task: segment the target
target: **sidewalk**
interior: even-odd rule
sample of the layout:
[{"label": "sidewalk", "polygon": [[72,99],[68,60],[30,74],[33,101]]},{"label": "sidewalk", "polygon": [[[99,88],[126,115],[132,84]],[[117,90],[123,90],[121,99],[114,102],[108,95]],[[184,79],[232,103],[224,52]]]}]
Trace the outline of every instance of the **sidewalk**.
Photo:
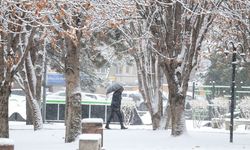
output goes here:
[{"label": "sidewalk", "polygon": [[[118,125],[110,124],[111,130],[104,130],[104,144],[105,150],[173,150],[240,150],[246,150],[250,149],[250,130],[245,130],[235,131],[234,136],[234,143],[229,143],[229,131],[224,130],[220,129],[202,128],[196,129],[190,129],[187,134],[180,137],[174,137],[170,136],[170,130],[166,131],[165,130],[155,131],[151,130],[151,126],[127,126],[130,128],[126,130],[120,130]],[[14,142],[15,146],[15,150],[78,150],[78,141],[71,143],[64,143],[65,130],[64,124],[56,123],[58,124],[45,124],[43,130],[34,132],[32,126],[27,126],[23,123],[19,123],[12,122],[10,125],[10,137]]]}]

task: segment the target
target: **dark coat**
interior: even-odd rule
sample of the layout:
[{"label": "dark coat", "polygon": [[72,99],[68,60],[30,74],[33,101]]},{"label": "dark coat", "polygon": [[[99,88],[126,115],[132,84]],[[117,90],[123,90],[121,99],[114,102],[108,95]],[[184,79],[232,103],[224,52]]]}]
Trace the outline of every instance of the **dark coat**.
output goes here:
[{"label": "dark coat", "polygon": [[113,95],[112,99],[111,108],[116,109],[120,109],[122,96],[121,97],[122,93],[119,89],[118,91],[114,92]]}]

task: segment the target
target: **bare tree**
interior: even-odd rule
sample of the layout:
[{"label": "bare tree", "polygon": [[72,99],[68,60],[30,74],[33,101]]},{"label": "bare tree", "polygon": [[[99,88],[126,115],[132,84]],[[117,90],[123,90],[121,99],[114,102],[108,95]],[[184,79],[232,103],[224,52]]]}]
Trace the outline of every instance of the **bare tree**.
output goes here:
[{"label": "bare tree", "polygon": [[[217,39],[222,43],[224,43],[218,46],[220,50],[223,49],[221,50],[228,48],[228,43],[230,42],[234,42],[236,46],[236,44],[241,43],[243,47],[243,52],[247,54],[249,54],[250,49],[250,14],[250,5],[248,1],[246,0],[237,0],[233,1],[229,1],[225,2],[221,5],[220,13],[220,15],[217,19],[217,23],[215,24],[213,29],[216,31],[220,29],[217,27],[221,27],[222,32],[218,32],[221,34],[215,34],[216,39]],[[249,57],[249,55],[245,56]]]},{"label": "bare tree", "polygon": [[[8,122],[8,99],[11,92],[11,86],[14,79],[14,75],[20,70],[21,70],[26,58],[29,53],[31,47],[30,46],[36,30],[36,27],[32,26],[32,25],[26,17],[31,15],[23,11],[17,11],[16,12],[17,8],[23,10],[25,6],[18,3],[14,3],[10,1],[6,2],[1,2],[1,22],[0,26],[1,30],[1,58],[2,64],[1,68],[3,72],[1,75],[1,81],[0,90],[1,96],[0,100],[1,106],[0,111],[2,115],[0,115],[1,125],[0,133],[0,137],[9,137]],[[21,41],[24,34],[25,42]]]},{"label": "bare tree", "polygon": [[188,83],[191,71],[196,66],[202,43],[210,25],[212,24],[215,16],[214,12],[220,5],[222,1],[185,1],[174,1],[170,0],[162,1],[151,1],[149,0],[144,3],[140,1],[136,1],[138,10],[140,14],[147,22],[147,26],[152,34],[154,43],[153,49],[158,53],[161,58],[161,67],[167,79],[169,92],[169,98],[171,113],[171,124],[172,130],[171,135],[176,136],[181,135],[185,131],[184,110],[185,100]]},{"label": "bare tree", "polygon": [[88,1],[81,0],[83,1],[67,2],[61,2],[56,4],[53,9],[61,13],[54,13],[49,16],[49,21],[53,26],[53,30],[56,36],[51,36],[51,41],[56,41],[51,43],[52,47],[56,49],[62,49],[66,52],[65,63],[64,71],[66,79],[66,95],[65,120],[66,127],[65,138],[65,142],[73,142],[80,133],[81,129],[81,103],[80,70],[80,52],[88,49],[83,49],[85,41],[88,41],[92,33],[97,30],[102,26],[102,22],[97,19],[97,11],[102,12],[95,4]]},{"label": "bare tree", "polygon": [[162,78],[160,64],[160,58],[156,52],[152,50],[151,45],[152,47],[152,39],[150,35],[143,25],[146,23],[141,17],[136,19],[130,19],[126,25],[125,23],[122,27],[118,28],[122,31],[124,39],[128,46],[128,53],[134,58],[137,69],[138,81],[139,90],[143,97],[145,103],[150,113],[152,122],[152,126],[154,130],[160,128],[160,123],[162,119],[163,113],[162,91],[161,90],[162,83]]}]

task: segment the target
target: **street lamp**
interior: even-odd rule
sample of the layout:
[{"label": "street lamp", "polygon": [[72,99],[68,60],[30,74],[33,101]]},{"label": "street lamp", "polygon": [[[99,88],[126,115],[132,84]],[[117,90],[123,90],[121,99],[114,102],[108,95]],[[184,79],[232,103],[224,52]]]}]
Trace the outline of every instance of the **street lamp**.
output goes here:
[{"label": "street lamp", "polygon": [[193,85],[192,94],[192,99],[196,98],[195,97],[195,81],[193,81]]},{"label": "street lamp", "polygon": [[[240,56],[244,57],[245,56],[244,51],[243,45],[241,44],[237,44],[236,48],[233,42],[228,43],[231,44],[233,49],[232,60],[232,75],[231,92],[231,101],[230,110],[231,108],[230,113],[230,141],[232,144],[233,140],[233,131],[234,121],[234,117],[235,101],[235,79],[236,67],[237,63],[236,56],[238,52],[237,51],[237,47],[240,46],[242,50],[240,54]],[[228,52],[229,51],[224,51],[227,52]],[[227,54],[229,53],[225,53]]]}]

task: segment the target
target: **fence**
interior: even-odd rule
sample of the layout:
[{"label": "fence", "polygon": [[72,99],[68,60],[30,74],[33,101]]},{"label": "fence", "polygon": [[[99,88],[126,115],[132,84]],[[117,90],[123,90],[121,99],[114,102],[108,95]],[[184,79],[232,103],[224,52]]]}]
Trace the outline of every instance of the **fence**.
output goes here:
[{"label": "fence", "polygon": [[[221,126],[221,122],[230,117],[230,111],[231,95],[230,86],[211,85],[213,86],[201,86],[193,87],[193,90],[192,97],[189,96],[189,98],[186,102],[190,105],[189,114],[189,118],[193,120],[194,122],[194,126],[198,127],[201,126],[201,122],[204,120],[211,120],[212,124],[214,122],[218,124],[214,126],[222,127]],[[234,117],[237,118],[250,119],[250,90],[249,92],[250,87],[248,86],[243,86],[241,87],[236,87],[235,96],[236,94],[235,103],[235,110]],[[202,96],[204,98],[198,98]]]}]

